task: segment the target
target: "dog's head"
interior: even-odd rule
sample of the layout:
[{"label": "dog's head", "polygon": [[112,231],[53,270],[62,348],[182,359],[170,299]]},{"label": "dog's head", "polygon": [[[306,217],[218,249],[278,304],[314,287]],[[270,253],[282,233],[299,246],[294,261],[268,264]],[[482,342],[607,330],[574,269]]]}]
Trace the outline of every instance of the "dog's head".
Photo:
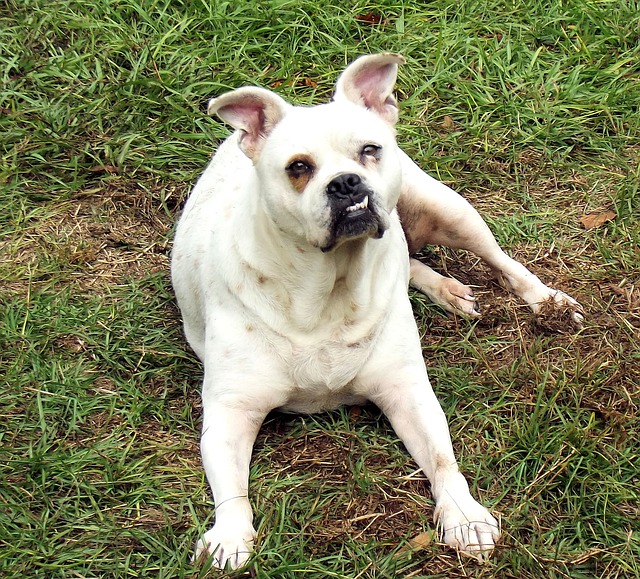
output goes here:
[{"label": "dog's head", "polygon": [[330,251],[348,240],[382,236],[390,223],[390,215],[396,204],[400,192],[401,174],[394,129],[398,114],[396,103],[392,93],[397,74],[397,66],[405,60],[398,54],[380,54],[360,58],[350,65],[339,78],[333,102],[313,107],[292,107],[273,92],[255,87],[242,88],[223,95],[209,102],[209,113],[215,113],[239,131],[239,147],[253,161],[259,182],[257,186],[267,213],[283,233],[325,251]]}]

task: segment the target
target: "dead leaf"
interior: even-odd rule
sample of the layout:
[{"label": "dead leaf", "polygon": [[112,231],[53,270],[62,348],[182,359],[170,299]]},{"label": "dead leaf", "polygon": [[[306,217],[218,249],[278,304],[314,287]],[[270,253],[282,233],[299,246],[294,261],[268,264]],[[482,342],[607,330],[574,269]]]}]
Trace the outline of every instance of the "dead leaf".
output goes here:
[{"label": "dead leaf", "polygon": [[355,18],[357,21],[368,24],[372,26],[380,24],[382,20],[382,15],[378,13],[368,12],[370,13],[356,15]]},{"label": "dead leaf", "polygon": [[407,545],[404,546],[397,554],[405,554],[409,552],[417,551],[425,549],[430,545],[436,541],[437,537],[435,530],[431,530],[424,532],[409,540]]},{"label": "dead leaf", "polygon": [[435,530],[431,530],[422,533],[411,539],[409,543],[412,549],[417,550],[423,549],[430,545],[435,539]]},{"label": "dead leaf", "polygon": [[623,290],[620,286],[613,284],[609,284],[609,288],[611,289],[612,293],[619,297],[626,297],[626,293],[624,289]]},{"label": "dead leaf", "polygon": [[362,408],[359,406],[352,406],[349,410],[349,415],[350,419],[355,420],[359,418],[361,416],[362,412]]},{"label": "dead leaf", "polygon": [[450,130],[454,128],[454,122],[451,116],[447,115],[445,115],[442,123],[442,127],[446,130]]},{"label": "dead leaf", "polygon": [[584,214],[580,220],[581,224],[588,230],[600,227],[606,223],[613,220],[617,217],[616,213],[612,211],[592,211]]},{"label": "dead leaf", "polygon": [[119,168],[115,166],[111,165],[97,165],[89,168],[88,171],[97,173],[101,173],[105,172],[111,174],[115,174],[119,173]]}]

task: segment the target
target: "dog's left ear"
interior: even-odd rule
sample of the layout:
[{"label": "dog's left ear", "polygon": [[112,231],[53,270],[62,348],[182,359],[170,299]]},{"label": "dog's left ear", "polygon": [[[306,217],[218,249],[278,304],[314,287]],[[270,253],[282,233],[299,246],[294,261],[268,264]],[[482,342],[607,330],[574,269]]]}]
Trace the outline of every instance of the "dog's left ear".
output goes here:
[{"label": "dog's left ear", "polygon": [[240,132],[239,145],[242,151],[252,160],[256,159],[266,138],[273,129],[282,119],[291,106],[279,96],[268,90],[257,87],[243,87],[224,94],[211,100],[208,105],[208,114],[215,114]]},{"label": "dog's left ear", "polygon": [[378,115],[390,124],[395,124],[398,119],[398,112],[397,103],[392,91],[396,82],[398,65],[406,63],[404,57],[396,53],[382,53],[380,54],[362,56],[349,65],[340,76],[337,82],[333,100],[338,102],[347,100],[370,110]]}]

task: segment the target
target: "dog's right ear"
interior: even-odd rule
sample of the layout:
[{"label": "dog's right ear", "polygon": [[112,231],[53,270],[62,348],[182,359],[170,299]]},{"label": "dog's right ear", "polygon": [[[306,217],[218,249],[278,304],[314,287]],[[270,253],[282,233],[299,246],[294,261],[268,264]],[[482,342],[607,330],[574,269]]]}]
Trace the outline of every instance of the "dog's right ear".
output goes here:
[{"label": "dog's right ear", "polygon": [[333,99],[337,102],[347,100],[370,110],[392,125],[398,121],[398,111],[397,104],[393,91],[397,76],[398,65],[406,63],[404,57],[396,53],[381,53],[370,55],[361,56],[349,65],[338,78]]},{"label": "dog's right ear", "polygon": [[250,159],[255,160],[261,149],[265,139],[286,113],[291,106],[279,96],[268,90],[256,87],[244,87],[227,93],[211,100],[208,105],[208,114],[215,114],[240,132],[239,147]]}]

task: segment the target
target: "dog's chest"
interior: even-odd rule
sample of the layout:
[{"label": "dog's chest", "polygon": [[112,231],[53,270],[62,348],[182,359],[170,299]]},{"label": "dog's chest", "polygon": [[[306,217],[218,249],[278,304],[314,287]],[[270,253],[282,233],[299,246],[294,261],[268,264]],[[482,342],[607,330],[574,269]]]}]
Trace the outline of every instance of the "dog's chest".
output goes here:
[{"label": "dog's chest", "polygon": [[298,412],[313,412],[334,408],[343,404],[353,404],[361,402],[361,398],[354,395],[353,383],[370,353],[371,339],[366,339],[350,344],[339,341],[329,341],[315,346],[297,346],[292,348],[288,366],[291,388],[287,396],[288,400],[282,409]]},{"label": "dog's chest", "polygon": [[314,390],[320,387],[333,391],[337,390],[352,381],[368,356],[370,340],[363,340],[350,344],[338,342],[330,342],[310,347],[293,347],[290,367],[292,378],[297,386]]}]

